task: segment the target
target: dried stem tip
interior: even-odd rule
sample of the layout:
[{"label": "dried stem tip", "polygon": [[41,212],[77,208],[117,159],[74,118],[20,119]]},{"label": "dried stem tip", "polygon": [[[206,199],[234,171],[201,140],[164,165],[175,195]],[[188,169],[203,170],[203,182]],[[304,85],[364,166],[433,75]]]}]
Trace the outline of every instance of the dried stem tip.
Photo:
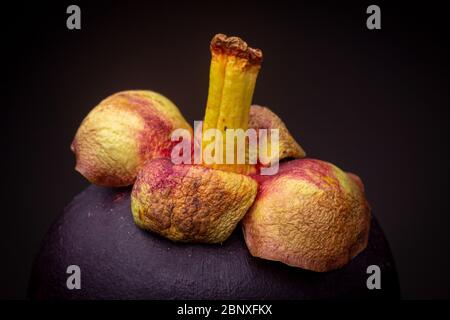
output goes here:
[{"label": "dried stem tip", "polygon": [[216,34],[211,41],[210,47],[211,51],[217,54],[221,54],[232,55],[248,60],[249,64],[256,65],[260,65],[263,57],[261,49],[250,48],[245,41],[238,37],[233,36],[229,37],[223,34]]}]

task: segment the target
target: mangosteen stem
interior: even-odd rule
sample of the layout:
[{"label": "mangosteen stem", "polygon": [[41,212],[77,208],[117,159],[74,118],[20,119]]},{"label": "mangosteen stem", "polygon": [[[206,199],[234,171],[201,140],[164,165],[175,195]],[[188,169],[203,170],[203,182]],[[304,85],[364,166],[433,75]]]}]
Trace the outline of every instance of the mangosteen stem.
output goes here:
[{"label": "mangosteen stem", "polygon": [[[208,96],[203,127],[203,133],[209,129],[217,129],[222,133],[223,139],[217,142],[222,144],[221,146],[217,145],[216,148],[222,148],[223,152],[223,159],[222,164],[212,164],[206,165],[213,168],[247,174],[250,168],[248,163],[242,164],[237,164],[236,160],[233,164],[226,164],[226,136],[225,131],[228,129],[237,129],[248,130],[249,112],[257,77],[262,61],[262,53],[259,49],[255,49],[248,47],[247,43],[238,37],[228,37],[222,34],[218,34],[213,37],[210,47],[212,56],[210,70],[210,78]],[[208,140],[202,139],[202,146],[212,142]]]}]

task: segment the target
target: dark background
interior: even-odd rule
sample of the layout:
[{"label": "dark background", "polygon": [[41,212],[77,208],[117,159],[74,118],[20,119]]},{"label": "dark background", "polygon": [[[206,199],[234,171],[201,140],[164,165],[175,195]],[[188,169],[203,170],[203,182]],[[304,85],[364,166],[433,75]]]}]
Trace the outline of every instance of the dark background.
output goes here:
[{"label": "dark background", "polygon": [[[240,36],[264,52],[265,57],[253,102],[271,107],[282,119],[310,156],[330,161],[346,170],[358,173],[365,183],[368,198],[390,242],[398,268],[403,298],[450,298],[450,267],[448,161],[449,56],[448,36],[444,28],[449,15],[440,3],[425,2],[419,6],[411,2],[399,3],[397,7],[376,1],[382,12],[382,30],[370,31],[365,26],[369,2],[322,4],[287,2],[227,2],[218,1],[174,3],[156,2],[71,2],[1,5],[3,66],[2,129],[2,202],[0,242],[0,298],[24,298],[31,265],[42,238],[51,223],[62,210],[88,183],[74,171],[74,157],[69,148],[76,129],[87,112],[106,96],[124,89],[150,89],[163,93],[176,103],[189,122],[202,119],[207,93],[210,52],[208,47],[210,38],[217,32]],[[82,12],[82,31],[71,31],[66,28],[66,7],[71,4],[79,4]]]}]

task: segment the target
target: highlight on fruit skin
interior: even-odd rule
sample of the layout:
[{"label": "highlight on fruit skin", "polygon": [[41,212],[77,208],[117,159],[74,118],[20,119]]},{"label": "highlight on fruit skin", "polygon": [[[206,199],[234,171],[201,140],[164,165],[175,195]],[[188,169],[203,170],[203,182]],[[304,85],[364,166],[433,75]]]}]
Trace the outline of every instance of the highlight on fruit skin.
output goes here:
[{"label": "highlight on fruit skin", "polygon": [[149,161],[140,172],[133,187],[131,198],[131,205],[134,221],[141,228],[155,232],[174,241],[189,242],[221,243],[227,239],[253,203],[257,192],[258,185],[253,179],[245,175],[193,165],[173,165],[170,159],[162,158]]},{"label": "highlight on fruit skin", "polygon": [[181,128],[193,131],[176,106],[168,99],[162,95],[152,91],[134,90],[119,92],[112,95],[101,102],[87,115],[79,127],[71,146],[72,151],[76,154],[76,170],[92,183],[104,186],[115,187],[131,185],[134,181],[138,171],[146,161],[153,158],[170,156],[171,150],[175,142],[171,142],[171,134],[174,129]]},{"label": "highlight on fruit skin", "polygon": [[279,173],[274,176],[259,176],[260,186],[257,197],[253,205],[243,220],[243,230],[246,243],[253,256],[282,262],[288,265],[319,272],[324,272],[339,268],[346,264],[367,246],[371,215],[369,206],[366,200],[362,186],[357,183],[355,177],[349,175],[330,163],[312,159],[301,159],[283,163],[280,167]]}]

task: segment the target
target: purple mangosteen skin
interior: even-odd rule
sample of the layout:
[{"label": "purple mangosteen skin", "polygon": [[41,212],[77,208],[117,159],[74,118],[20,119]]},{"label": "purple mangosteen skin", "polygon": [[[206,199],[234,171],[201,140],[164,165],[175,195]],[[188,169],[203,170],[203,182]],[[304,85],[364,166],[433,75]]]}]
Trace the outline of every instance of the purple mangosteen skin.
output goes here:
[{"label": "purple mangosteen skin", "polygon": [[[371,299],[399,299],[400,295],[397,273],[389,246],[377,221],[373,219],[367,248],[342,269],[324,273],[317,273],[288,266],[281,263],[252,257],[247,248],[239,225],[230,238],[221,245],[175,243],[152,233],[141,230],[134,224],[130,207],[130,188],[110,189],[91,185],[75,198],[53,224],[42,243],[41,249],[35,260],[29,284],[29,298],[34,299],[197,299]],[[368,276],[367,267],[371,265],[378,265],[381,270],[381,290],[368,290],[366,283]],[[66,283],[70,274],[66,273],[69,265],[78,265],[81,271],[81,289],[68,289]]]}]

